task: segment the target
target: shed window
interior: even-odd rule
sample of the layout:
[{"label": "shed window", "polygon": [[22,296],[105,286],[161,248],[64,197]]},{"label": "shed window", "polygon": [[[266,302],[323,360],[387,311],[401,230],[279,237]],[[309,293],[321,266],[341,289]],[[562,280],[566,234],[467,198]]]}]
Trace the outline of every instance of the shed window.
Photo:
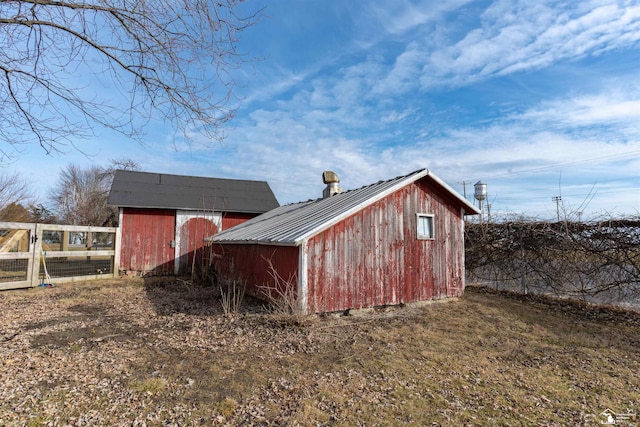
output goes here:
[{"label": "shed window", "polygon": [[430,239],[434,239],[434,215],[430,214],[417,214],[417,238],[425,240]]}]

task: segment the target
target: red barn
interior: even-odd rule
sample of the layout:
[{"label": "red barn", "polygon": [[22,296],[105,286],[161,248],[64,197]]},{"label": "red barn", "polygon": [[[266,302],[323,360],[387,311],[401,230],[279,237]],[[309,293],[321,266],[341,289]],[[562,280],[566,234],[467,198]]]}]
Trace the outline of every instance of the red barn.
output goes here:
[{"label": "red barn", "polygon": [[121,170],[115,173],[109,196],[109,205],[119,206],[119,231],[121,235],[121,251],[120,268],[129,274],[158,275],[183,274],[190,273],[195,257],[201,256],[205,237],[242,223],[279,205],[268,183],[261,181],[254,181],[186,176]]},{"label": "red barn", "polygon": [[324,172],[326,187],[323,198],[279,207],[213,237],[214,251],[218,254],[216,266],[220,275],[246,281],[250,293],[258,294],[268,288],[291,286],[289,290],[279,289],[280,293],[289,291],[295,295],[299,309],[307,313],[330,312],[443,298],[462,295],[464,288],[464,216],[479,214],[479,210],[426,168],[410,174],[342,193],[335,174]]}]

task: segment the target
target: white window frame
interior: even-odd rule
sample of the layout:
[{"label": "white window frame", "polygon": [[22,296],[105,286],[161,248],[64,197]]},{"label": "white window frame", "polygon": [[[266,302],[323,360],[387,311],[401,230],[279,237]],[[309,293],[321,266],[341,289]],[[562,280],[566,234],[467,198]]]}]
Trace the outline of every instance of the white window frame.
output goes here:
[{"label": "white window frame", "polygon": [[[418,240],[435,240],[435,220],[434,222],[435,215],[431,214],[421,213],[416,213],[416,235]],[[429,234],[422,233],[422,228],[423,219],[427,221],[429,225]]]}]

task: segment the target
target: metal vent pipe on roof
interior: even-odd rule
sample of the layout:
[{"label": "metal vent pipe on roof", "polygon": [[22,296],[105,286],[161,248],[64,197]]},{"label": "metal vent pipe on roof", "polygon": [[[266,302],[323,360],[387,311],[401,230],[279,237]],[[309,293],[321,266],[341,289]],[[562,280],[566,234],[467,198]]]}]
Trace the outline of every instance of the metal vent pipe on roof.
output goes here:
[{"label": "metal vent pipe on roof", "polygon": [[327,198],[332,196],[336,194],[342,193],[342,190],[339,184],[340,181],[338,176],[335,172],[331,171],[324,171],[322,175],[324,183],[328,185],[326,187],[323,191],[323,198]]}]

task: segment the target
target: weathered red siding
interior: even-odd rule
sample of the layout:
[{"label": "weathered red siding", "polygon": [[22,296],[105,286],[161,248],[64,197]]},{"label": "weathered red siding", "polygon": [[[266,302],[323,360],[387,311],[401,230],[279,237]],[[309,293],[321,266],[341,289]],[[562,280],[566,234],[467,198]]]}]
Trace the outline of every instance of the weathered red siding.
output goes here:
[{"label": "weathered red siding", "polygon": [[[262,294],[265,288],[279,285],[290,284],[297,288],[298,272],[298,247],[231,244],[225,245],[213,245],[215,263],[214,264],[220,277],[228,277],[246,281],[247,291],[254,296]],[[278,284],[272,275],[271,266],[279,274]]]},{"label": "weathered red siding", "polygon": [[[190,272],[193,261],[194,254],[201,251],[205,237],[213,235],[219,231],[215,225],[208,219],[200,218],[191,219],[181,227],[180,236],[182,244],[180,254],[176,254],[175,249],[170,246],[170,242],[176,239],[176,211],[168,209],[155,209],[123,208],[121,230],[122,242],[121,261],[120,265],[123,270],[144,274],[159,275],[173,275],[175,271],[175,256],[179,255],[179,270],[182,275]],[[222,229],[227,229],[245,222],[258,214],[234,213],[224,213],[222,219]]]},{"label": "weathered red siding", "polygon": [[[219,274],[245,279],[254,293],[258,286],[274,286],[274,281],[269,271],[269,259],[280,276],[293,287],[299,286],[305,309],[309,312],[330,312],[356,308],[389,305],[463,295],[464,260],[463,215],[460,201],[425,177],[368,206],[302,242],[300,247],[275,246],[264,244],[224,244],[215,246]],[[434,240],[417,240],[417,213],[434,215]]]},{"label": "weathered red siding", "polygon": [[165,275],[174,273],[174,263],[175,251],[170,245],[171,241],[175,239],[175,211],[171,210],[123,208],[123,213],[121,226],[121,258],[120,263],[121,269],[138,272],[145,274]]},{"label": "weathered red siding", "polygon": [[[307,291],[309,312],[326,312],[357,308],[396,304],[452,296],[462,295],[463,259],[463,239],[462,216],[459,205],[430,186],[428,182],[423,180],[412,184],[362,210],[310,239],[307,246],[308,263],[307,270]],[[417,240],[416,233],[416,213],[434,214],[435,240]]]},{"label": "weathered red siding", "polygon": [[259,214],[235,213],[224,213],[222,219],[222,230],[226,230],[233,227],[233,226],[241,224],[258,215]]}]

